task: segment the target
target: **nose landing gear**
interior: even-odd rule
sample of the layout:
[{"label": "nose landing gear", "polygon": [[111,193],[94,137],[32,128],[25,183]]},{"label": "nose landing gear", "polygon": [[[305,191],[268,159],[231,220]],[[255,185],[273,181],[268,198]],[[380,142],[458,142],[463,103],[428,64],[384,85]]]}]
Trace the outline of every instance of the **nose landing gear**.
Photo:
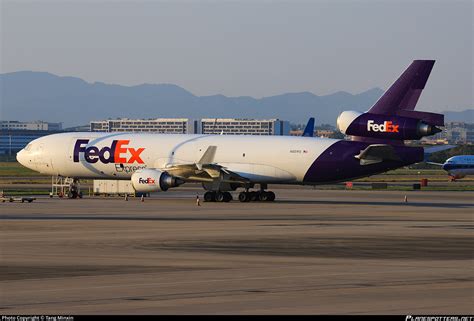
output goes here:
[{"label": "nose landing gear", "polygon": [[65,197],[73,199],[78,198],[82,198],[83,196],[82,191],[81,193],[80,187],[79,180],[72,178],[68,177],[56,176],[52,176],[52,189],[50,194],[50,198],[56,195],[61,198]]}]

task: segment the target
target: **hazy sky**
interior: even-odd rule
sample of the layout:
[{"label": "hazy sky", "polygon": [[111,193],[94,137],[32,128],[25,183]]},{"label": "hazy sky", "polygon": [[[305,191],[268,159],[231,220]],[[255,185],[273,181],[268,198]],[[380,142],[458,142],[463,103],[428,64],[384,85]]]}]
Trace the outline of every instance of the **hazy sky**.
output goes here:
[{"label": "hazy sky", "polygon": [[446,110],[460,110],[473,107],[473,1],[248,1],[171,1],[167,2],[147,1],[13,1],[1,0],[1,42],[0,73],[24,70],[47,71],[59,75],[80,77],[90,82],[98,81],[128,85],[147,83],[175,83],[197,95],[223,94],[229,96],[246,95],[256,97],[268,96],[288,92],[310,91],[316,94],[326,94],[341,90],[357,93],[376,86],[386,89],[413,59],[436,59],[437,61],[420,102],[421,109],[437,111]]}]

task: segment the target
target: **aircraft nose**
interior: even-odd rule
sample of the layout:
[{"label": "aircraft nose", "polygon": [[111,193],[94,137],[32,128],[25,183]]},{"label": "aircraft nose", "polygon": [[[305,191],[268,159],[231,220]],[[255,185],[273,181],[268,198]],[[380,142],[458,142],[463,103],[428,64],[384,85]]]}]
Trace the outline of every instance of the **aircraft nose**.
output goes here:
[{"label": "aircraft nose", "polygon": [[16,156],[17,161],[22,165],[26,167],[27,167],[26,164],[27,163],[26,159],[26,155],[25,155],[26,153],[24,149],[23,149],[19,151]]}]

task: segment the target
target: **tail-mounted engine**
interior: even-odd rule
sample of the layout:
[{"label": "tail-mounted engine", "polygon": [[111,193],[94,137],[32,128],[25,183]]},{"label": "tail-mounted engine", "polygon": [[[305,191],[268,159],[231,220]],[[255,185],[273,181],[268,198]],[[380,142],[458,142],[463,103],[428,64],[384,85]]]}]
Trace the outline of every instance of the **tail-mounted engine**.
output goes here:
[{"label": "tail-mounted engine", "polygon": [[337,126],[341,133],[347,135],[364,137],[377,138],[400,140],[410,140],[419,139],[425,136],[433,135],[441,131],[438,127],[420,119],[395,115],[387,115],[368,113],[362,113],[354,111],[345,111],[340,114],[337,120]]},{"label": "tail-mounted engine", "polygon": [[156,169],[144,169],[134,173],[131,177],[131,181],[135,191],[145,193],[152,192],[165,191],[172,187],[177,187],[185,182],[179,178],[170,175],[166,172],[161,171]]}]

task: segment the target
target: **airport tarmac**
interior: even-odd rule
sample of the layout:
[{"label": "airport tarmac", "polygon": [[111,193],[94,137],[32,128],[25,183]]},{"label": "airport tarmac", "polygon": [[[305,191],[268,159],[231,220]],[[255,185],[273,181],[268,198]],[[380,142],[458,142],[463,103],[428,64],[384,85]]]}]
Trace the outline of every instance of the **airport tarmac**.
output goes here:
[{"label": "airport tarmac", "polygon": [[274,189],[279,200],[272,203],[203,203],[201,207],[195,207],[196,188],[185,188],[154,195],[146,200],[113,198],[58,199],[38,198],[34,203],[0,203],[0,310],[3,314],[336,314],[474,314],[474,200],[472,192],[372,191],[314,190],[310,188]]}]

